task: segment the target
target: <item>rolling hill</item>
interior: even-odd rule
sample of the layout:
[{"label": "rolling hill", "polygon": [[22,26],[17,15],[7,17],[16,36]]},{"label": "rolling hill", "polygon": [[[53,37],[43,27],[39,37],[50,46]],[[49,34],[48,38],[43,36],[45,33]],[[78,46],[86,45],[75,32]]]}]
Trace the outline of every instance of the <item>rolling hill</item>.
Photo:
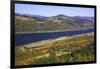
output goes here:
[{"label": "rolling hill", "polygon": [[54,16],[47,17],[38,15],[34,15],[24,14],[20,14],[16,13],[15,16],[15,29],[16,33],[27,32],[41,32],[52,31],[56,31],[67,30],[82,29],[93,28],[94,26],[94,20],[93,22],[94,18],[92,17],[87,17],[77,16],[73,17],[62,14],[61,14]]}]

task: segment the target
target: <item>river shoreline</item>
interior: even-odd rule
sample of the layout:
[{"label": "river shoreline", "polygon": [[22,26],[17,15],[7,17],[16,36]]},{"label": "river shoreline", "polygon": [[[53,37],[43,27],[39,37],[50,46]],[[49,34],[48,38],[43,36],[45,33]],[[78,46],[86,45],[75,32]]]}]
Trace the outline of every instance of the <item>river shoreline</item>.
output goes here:
[{"label": "river shoreline", "polygon": [[92,33],[87,33],[78,35],[68,36],[64,36],[53,39],[49,39],[40,41],[27,44],[18,46],[14,46],[17,47],[36,47],[50,43],[56,42],[62,40],[70,39],[75,38],[82,36],[87,36],[94,35],[94,32],[90,32]]},{"label": "river shoreline", "polygon": [[55,32],[63,32],[67,31],[65,32],[69,31],[73,31],[84,30],[91,29],[95,29],[93,28],[84,28],[80,29],[76,29],[66,30],[62,30],[50,31],[41,31],[29,32],[15,32],[15,34],[29,34],[42,33],[47,33],[52,32],[50,33]]}]

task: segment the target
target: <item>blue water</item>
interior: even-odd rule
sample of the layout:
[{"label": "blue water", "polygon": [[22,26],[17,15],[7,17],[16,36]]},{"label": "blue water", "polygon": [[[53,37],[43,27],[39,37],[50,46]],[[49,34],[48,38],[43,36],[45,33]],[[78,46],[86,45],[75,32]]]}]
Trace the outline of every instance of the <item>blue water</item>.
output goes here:
[{"label": "blue water", "polygon": [[69,36],[81,34],[92,32],[94,32],[94,29],[88,29],[86,30],[80,30],[68,31],[58,32],[54,32],[40,33],[36,33],[22,34],[15,34],[15,46],[17,46],[26,44],[34,42],[48,39],[52,39],[63,36]]}]

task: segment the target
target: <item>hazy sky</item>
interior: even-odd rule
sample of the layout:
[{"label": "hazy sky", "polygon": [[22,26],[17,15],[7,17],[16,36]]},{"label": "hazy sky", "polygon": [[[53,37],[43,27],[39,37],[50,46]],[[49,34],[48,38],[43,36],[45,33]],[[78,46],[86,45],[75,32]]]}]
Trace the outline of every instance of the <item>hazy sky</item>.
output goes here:
[{"label": "hazy sky", "polygon": [[55,6],[42,5],[38,5],[26,4],[15,4],[15,13],[29,14],[35,15],[48,16],[52,16],[60,14],[64,14],[68,16],[94,16],[94,8],[90,8],[76,7],[69,7]]}]

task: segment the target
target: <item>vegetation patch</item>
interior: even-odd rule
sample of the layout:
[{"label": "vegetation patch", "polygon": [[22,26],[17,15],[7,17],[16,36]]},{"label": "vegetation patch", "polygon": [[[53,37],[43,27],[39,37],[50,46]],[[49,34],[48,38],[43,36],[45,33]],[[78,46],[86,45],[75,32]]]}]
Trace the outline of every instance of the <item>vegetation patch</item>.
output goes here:
[{"label": "vegetation patch", "polygon": [[79,62],[94,61],[95,58],[94,57],[95,53],[94,52],[95,43],[94,45],[94,35],[83,35],[85,36],[80,36],[70,39],[66,39],[55,42],[54,42],[51,44],[47,44],[36,47],[27,47],[29,46],[25,47],[21,46],[20,48],[20,46],[15,48],[15,62],[16,66],[25,65],[30,65],[45,64],[49,64],[60,63],[64,63]]}]

